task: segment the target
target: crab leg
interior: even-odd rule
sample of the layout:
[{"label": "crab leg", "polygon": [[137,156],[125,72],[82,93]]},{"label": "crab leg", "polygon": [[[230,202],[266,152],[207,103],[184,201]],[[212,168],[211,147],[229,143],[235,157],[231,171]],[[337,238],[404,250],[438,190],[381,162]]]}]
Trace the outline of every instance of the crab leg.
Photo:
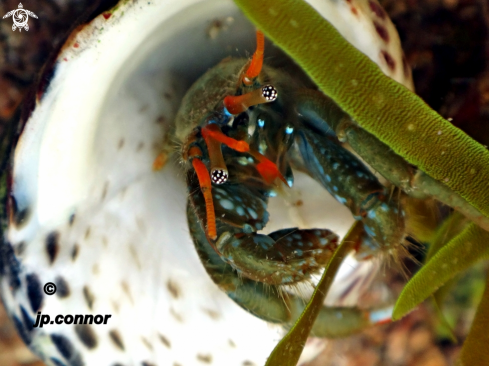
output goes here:
[{"label": "crab leg", "polygon": [[390,148],[366,131],[362,129],[339,107],[329,98],[321,92],[303,89],[294,96],[297,103],[297,112],[304,117],[307,124],[324,133],[336,135],[341,142],[348,142],[353,149],[375,170],[410,196],[416,198],[424,198],[431,197],[454,208],[485,229],[489,231],[489,219],[483,215],[460,196],[448,187],[413,167],[401,157],[393,152]]},{"label": "crab leg", "polygon": [[[403,242],[404,236],[404,212],[398,212],[398,203],[394,200],[389,200],[387,189],[380,184],[377,179],[363,163],[351,153],[344,149],[338,144],[318,133],[305,129],[299,129],[297,139],[302,157],[307,171],[328,190],[331,195],[350,209],[354,217],[364,223],[364,228],[374,243],[382,250],[388,250]],[[371,245],[362,245],[359,251],[363,254],[373,254],[376,248]]]},{"label": "crab leg", "polygon": [[[242,277],[228,264],[222,261],[219,255],[211,248],[201,227],[197,216],[190,202],[187,206],[187,213],[189,228],[198,254],[207,272],[217,286],[242,308],[262,319],[269,322],[282,324],[285,328],[292,326],[301,314],[305,306],[304,300],[300,298],[282,291],[277,287],[258,282]],[[354,307],[329,307],[323,306],[312,331],[313,336],[332,338],[343,337],[360,331],[372,325],[389,321],[391,312],[390,308],[386,308],[367,310]]]}]

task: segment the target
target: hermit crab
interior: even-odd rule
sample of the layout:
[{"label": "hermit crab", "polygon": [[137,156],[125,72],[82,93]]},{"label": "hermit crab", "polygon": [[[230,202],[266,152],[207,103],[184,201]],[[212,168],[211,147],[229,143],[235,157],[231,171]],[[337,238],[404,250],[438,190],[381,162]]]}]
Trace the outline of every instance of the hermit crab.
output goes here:
[{"label": "hermit crab", "polygon": [[[264,228],[268,221],[267,199],[277,194],[279,180],[287,186],[293,186],[293,169],[305,171],[322,185],[339,202],[349,208],[356,219],[362,221],[365,233],[357,248],[358,256],[369,257],[383,251],[398,251],[405,235],[404,213],[396,200],[389,197],[388,191],[360,160],[334,140],[349,128],[349,118],[329,99],[320,92],[301,87],[299,82],[282,71],[263,66],[264,48],[264,34],[257,30],[257,48],[251,61],[227,59],[209,71],[190,88],[185,97],[176,119],[175,134],[182,137],[181,155],[185,164],[192,167],[187,174],[189,201],[187,211],[190,232],[202,262],[217,285],[241,306],[266,320],[287,323],[297,318],[301,312],[296,300],[266,287],[301,283],[325,266],[338,244],[338,237],[331,231],[319,228],[304,229],[286,228],[264,235],[256,232]],[[325,308],[314,334],[333,337],[350,333],[375,322],[379,316],[360,309],[335,307],[330,309]],[[216,262],[215,254],[219,255],[223,263]],[[159,157],[154,164],[166,159]]]},{"label": "hermit crab", "polygon": [[[308,301],[278,286],[302,282],[325,266],[338,238],[324,228],[329,227],[341,237],[356,219],[339,201],[344,201],[366,228],[357,250],[363,260],[376,253],[379,246],[398,248],[404,236],[403,207],[351,153],[341,147],[337,138],[355,146],[354,136],[360,136],[359,150],[370,136],[323,94],[297,68],[280,65],[285,55],[276,47],[268,44],[263,68],[247,65],[246,55],[255,51],[255,28],[231,1],[215,0],[124,2],[98,15],[74,31],[46,70],[14,127],[16,136],[9,167],[3,173],[8,204],[1,253],[1,296],[24,342],[49,365],[261,365]],[[377,1],[310,1],[321,19],[328,18],[346,39],[368,55],[389,76],[412,89],[409,68],[404,66],[396,32]],[[324,307],[313,333],[319,336],[340,336],[388,318],[391,314],[341,305]],[[111,315],[105,324],[50,324],[33,328],[38,315]],[[373,262],[362,260],[343,287],[335,286],[342,298],[368,286]],[[404,161],[401,171],[417,177],[411,181],[396,173],[387,179],[405,191],[429,190],[432,182]],[[441,194],[475,221],[485,222],[479,211],[461,203],[460,197],[440,188]],[[326,150],[335,154],[333,159],[349,161],[351,174],[329,174]],[[367,163],[374,167],[393,151],[385,145],[380,146]],[[261,12],[246,13],[278,45],[281,41],[265,23],[255,21]],[[331,126],[324,126],[320,113],[326,110],[336,115]],[[281,197],[298,193],[303,204],[293,206]],[[300,16],[286,23],[291,30],[305,26]],[[263,6],[270,20],[287,13]],[[42,287],[51,282],[58,288],[55,295],[46,295]],[[318,353],[313,344],[306,348],[302,362]],[[199,84],[217,95],[198,97]],[[362,187],[348,190],[353,185],[338,185],[341,177]],[[269,209],[268,237],[255,232],[264,228]],[[154,164],[165,167],[155,173],[152,162],[163,151]],[[330,103],[328,108],[313,109],[320,103]],[[202,75],[209,80],[191,86]],[[268,255],[278,241],[280,249]],[[178,152],[170,154],[177,142]],[[284,123],[281,114],[291,118]],[[388,212],[388,220],[379,216]],[[205,82],[215,82],[213,89]]]}]

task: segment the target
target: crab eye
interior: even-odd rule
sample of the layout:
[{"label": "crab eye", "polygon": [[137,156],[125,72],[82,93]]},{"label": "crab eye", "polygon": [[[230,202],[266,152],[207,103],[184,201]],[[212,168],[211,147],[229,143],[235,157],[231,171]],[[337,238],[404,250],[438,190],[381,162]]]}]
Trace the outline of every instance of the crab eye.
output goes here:
[{"label": "crab eye", "polygon": [[213,169],[211,172],[211,178],[212,182],[219,185],[225,183],[228,179],[228,171],[223,169]]},{"label": "crab eye", "polygon": [[274,86],[269,84],[262,87],[262,95],[267,101],[271,102],[276,100],[278,95],[278,93],[275,87]]}]

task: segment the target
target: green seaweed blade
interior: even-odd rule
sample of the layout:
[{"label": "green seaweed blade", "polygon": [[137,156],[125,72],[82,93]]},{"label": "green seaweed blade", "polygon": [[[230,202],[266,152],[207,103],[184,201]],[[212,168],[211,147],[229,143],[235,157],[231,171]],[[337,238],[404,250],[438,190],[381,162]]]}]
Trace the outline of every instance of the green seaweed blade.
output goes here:
[{"label": "green seaweed blade", "polygon": [[457,235],[444,246],[423,266],[405,286],[396,303],[393,314],[393,320],[398,320],[412,310],[458,273],[468,268],[477,262],[481,260],[489,258],[489,233],[471,222],[460,234]]},{"label": "green seaweed blade", "polygon": [[486,346],[489,344],[489,331],[488,333],[489,325],[489,272],[486,279],[486,285],[484,293],[475,315],[471,328],[462,348],[457,364],[461,366],[484,365],[489,365],[489,353]]},{"label": "green seaweed blade", "polygon": [[361,223],[357,221],[344,238],[325,269],[320,281],[317,286],[309,302],[301,315],[295,324],[278,344],[272,352],[265,366],[296,366],[298,361],[314,323],[323,305],[325,297],[344,258],[354,247],[363,231],[363,227]]},{"label": "green seaweed blade", "polygon": [[451,188],[486,216],[489,217],[489,151],[431,109],[423,100],[403,86],[383,74],[379,68],[369,59],[345,40],[333,26],[304,1],[290,0],[271,1],[259,0],[234,0],[250,20],[302,67],[325,94],[329,96],[363,128],[391,147],[393,151],[431,176]]}]

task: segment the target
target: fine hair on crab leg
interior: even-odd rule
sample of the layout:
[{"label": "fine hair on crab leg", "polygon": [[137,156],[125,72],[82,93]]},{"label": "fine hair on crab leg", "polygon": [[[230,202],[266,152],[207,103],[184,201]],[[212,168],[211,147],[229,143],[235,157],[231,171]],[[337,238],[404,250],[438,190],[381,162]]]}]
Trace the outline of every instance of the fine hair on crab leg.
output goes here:
[{"label": "fine hair on crab leg", "polygon": [[256,78],[257,78],[261,71],[263,63],[264,51],[264,41],[265,43],[264,34],[260,30],[256,30],[256,36],[257,46],[250,63],[247,69],[244,73],[241,79],[243,83],[247,86],[251,86]]},{"label": "fine hair on crab leg", "polygon": [[[189,200],[187,207],[188,223],[197,252],[206,271],[217,286],[223,291],[234,301],[245,310],[266,321],[281,324],[287,328],[293,325],[304,309],[306,302],[301,298],[285,292],[276,286],[256,282],[239,275],[230,265],[222,261],[218,254],[212,249],[201,226],[192,205]],[[312,330],[312,334],[317,337],[334,338],[344,337],[358,332],[375,324],[389,322],[391,311],[391,307],[367,310],[356,307],[333,307],[323,306]]]}]

